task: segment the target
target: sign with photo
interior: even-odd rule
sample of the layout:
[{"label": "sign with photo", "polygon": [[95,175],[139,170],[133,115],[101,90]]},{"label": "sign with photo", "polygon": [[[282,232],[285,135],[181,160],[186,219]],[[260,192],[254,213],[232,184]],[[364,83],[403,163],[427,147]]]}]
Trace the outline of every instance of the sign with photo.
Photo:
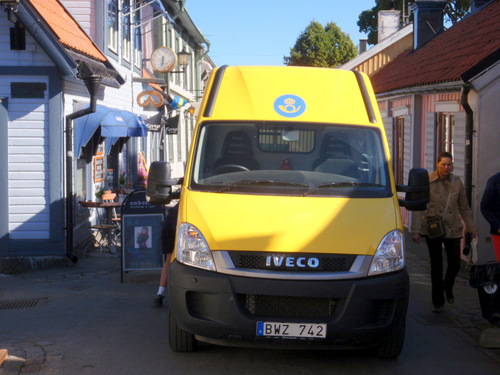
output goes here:
[{"label": "sign with photo", "polygon": [[139,189],[129,194],[123,202],[121,214],[122,220],[122,282],[123,280],[123,271],[140,270],[153,270],[162,269],[164,261],[163,257],[161,237],[162,233],[162,227],[165,216],[165,209],[163,205],[153,205],[146,201],[146,194],[144,189]]},{"label": "sign with photo", "polygon": [[123,224],[122,228],[123,234],[123,268],[125,271],[132,270],[148,270],[161,269],[163,266],[163,255],[161,249],[161,241],[162,225],[164,218],[164,214],[150,214],[146,215],[125,215],[123,218]]}]

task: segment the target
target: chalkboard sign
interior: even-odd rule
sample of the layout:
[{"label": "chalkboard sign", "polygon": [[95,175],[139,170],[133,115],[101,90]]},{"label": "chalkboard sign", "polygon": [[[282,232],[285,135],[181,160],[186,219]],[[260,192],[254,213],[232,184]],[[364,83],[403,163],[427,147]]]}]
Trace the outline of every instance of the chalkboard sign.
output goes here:
[{"label": "chalkboard sign", "polygon": [[161,242],[162,227],[165,216],[165,210],[163,205],[153,205],[146,201],[146,193],[144,189],[140,189],[129,194],[123,201],[121,214],[122,222],[122,282],[123,280],[123,271],[140,270],[151,270],[162,269],[163,265],[163,256]]},{"label": "chalkboard sign", "polygon": [[104,160],[103,156],[95,156],[94,159],[94,182],[100,182],[104,180]]}]

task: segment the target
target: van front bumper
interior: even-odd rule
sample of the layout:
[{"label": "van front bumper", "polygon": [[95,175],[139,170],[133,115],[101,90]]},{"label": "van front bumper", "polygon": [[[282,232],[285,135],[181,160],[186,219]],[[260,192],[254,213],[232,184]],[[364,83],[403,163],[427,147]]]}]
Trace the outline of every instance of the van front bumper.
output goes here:
[{"label": "van front bumper", "polygon": [[[336,280],[281,280],[244,277],[217,273],[186,266],[175,261],[170,267],[168,287],[169,305],[171,317],[180,328],[195,335],[198,340],[219,344],[238,346],[305,347],[315,346],[326,347],[364,347],[378,344],[380,339],[389,336],[404,325],[409,297],[409,278],[406,270],[390,274],[360,279]],[[269,337],[256,336],[257,321],[296,323],[325,323],[327,327],[327,338],[317,339]]]}]

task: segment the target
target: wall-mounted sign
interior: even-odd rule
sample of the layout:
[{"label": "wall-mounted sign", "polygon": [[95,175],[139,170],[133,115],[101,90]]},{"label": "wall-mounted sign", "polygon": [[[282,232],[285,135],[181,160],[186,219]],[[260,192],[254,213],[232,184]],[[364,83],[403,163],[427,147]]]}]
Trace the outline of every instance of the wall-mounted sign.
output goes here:
[{"label": "wall-mounted sign", "polygon": [[145,120],[146,125],[147,123],[149,133],[150,132],[160,132],[163,126],[164,127],[166,123],[166,121],[164,111],[165,110],[160,110],[159,112],[152,116],[146,119]]},{"label": "wall-mounted sign", "polygon": [[11,98],[38,98],[42,99],[45,97],[45,93],[47,89],[47,84],[43,82],[11,82]]},{"label": "wall-mounted sign", "polygon": [[178,133],[179,117],[180,119],[179,115],[167,119],[166,124],[166,133],[169,134],[174,135]]},{"label": "wall-mounted sign", "polygon": [[144,91],[140,93],[137,97],[137,102],[139,106],[144,107],[151,105],[156,108],[158,108],[164,105],[164,99],[161,93],[160,93],[156,91],[150,90],[148,91]]},{"label": "wall-mounted sign", "polygon": [[148,132],[159,132],[161,128],[161,124],[147,124],[148,130]]},{"label": "wall-mounted sign", "polygon": [[104,180],[104,157],[102,156],[95,156],[94,159],[94,182],[100,182]]}]

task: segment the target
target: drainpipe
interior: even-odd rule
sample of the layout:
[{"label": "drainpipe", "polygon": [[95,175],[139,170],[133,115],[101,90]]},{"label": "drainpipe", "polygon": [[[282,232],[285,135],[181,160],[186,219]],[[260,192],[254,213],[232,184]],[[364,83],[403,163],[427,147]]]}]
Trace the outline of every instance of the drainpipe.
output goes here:
[{"label": "drainpipe", "polygon": [[207,42],[205,43],[207,47],[205,51],[203,53],[198,60],[200,63],[202,59],[208,54],[210,50],[210,46],[211,46],[209,42]]},{"label": "drainpipe", "polygon": [[185,7],[185,0],[178,0],[177,2],[181,3],[180,4],[180,9],[176,14],[172,16],[172,21],[176,21],[175,20],[183,11],[184,13]]},{"label": "drainpipe", "polygon": [[[462,88],[461,93],[461,104],[464,109],[466,114],[465,133],[465,181],[464,181],[466,196],[469,203],[472,207],[472,168],[473,148],[472,150],[473,142],[473,111],[468,102],[468,97],[471,87],[471,83],[465,83]],[[470,234],[466,232],[465,239],[465,248],[469,247],[472,239]]]},{"label": "drainpipe", "polygon": [[73,165],[73,137],[72,120],[88,114],[96,112],[97,96],[102,79],[102,77],[93,75],[83,77],[84,82],[90,95],[90,107],[77,111],[67,115],[65,128],[66,136],[66,219],[66,255],[73,263],[77,263],[78,259],[73,253],[73,175],[72,171]]},{"label": "drainpipe", "polygon": [[467,83],[463,85],[461,93],[461,104],[464,109],[466,114],[465,133],[465,185],[466,195],[469,202],[472,206],[472,168],[473,148],[473,111],[468,102],[468,95],[471,88],[471,84]]}]

